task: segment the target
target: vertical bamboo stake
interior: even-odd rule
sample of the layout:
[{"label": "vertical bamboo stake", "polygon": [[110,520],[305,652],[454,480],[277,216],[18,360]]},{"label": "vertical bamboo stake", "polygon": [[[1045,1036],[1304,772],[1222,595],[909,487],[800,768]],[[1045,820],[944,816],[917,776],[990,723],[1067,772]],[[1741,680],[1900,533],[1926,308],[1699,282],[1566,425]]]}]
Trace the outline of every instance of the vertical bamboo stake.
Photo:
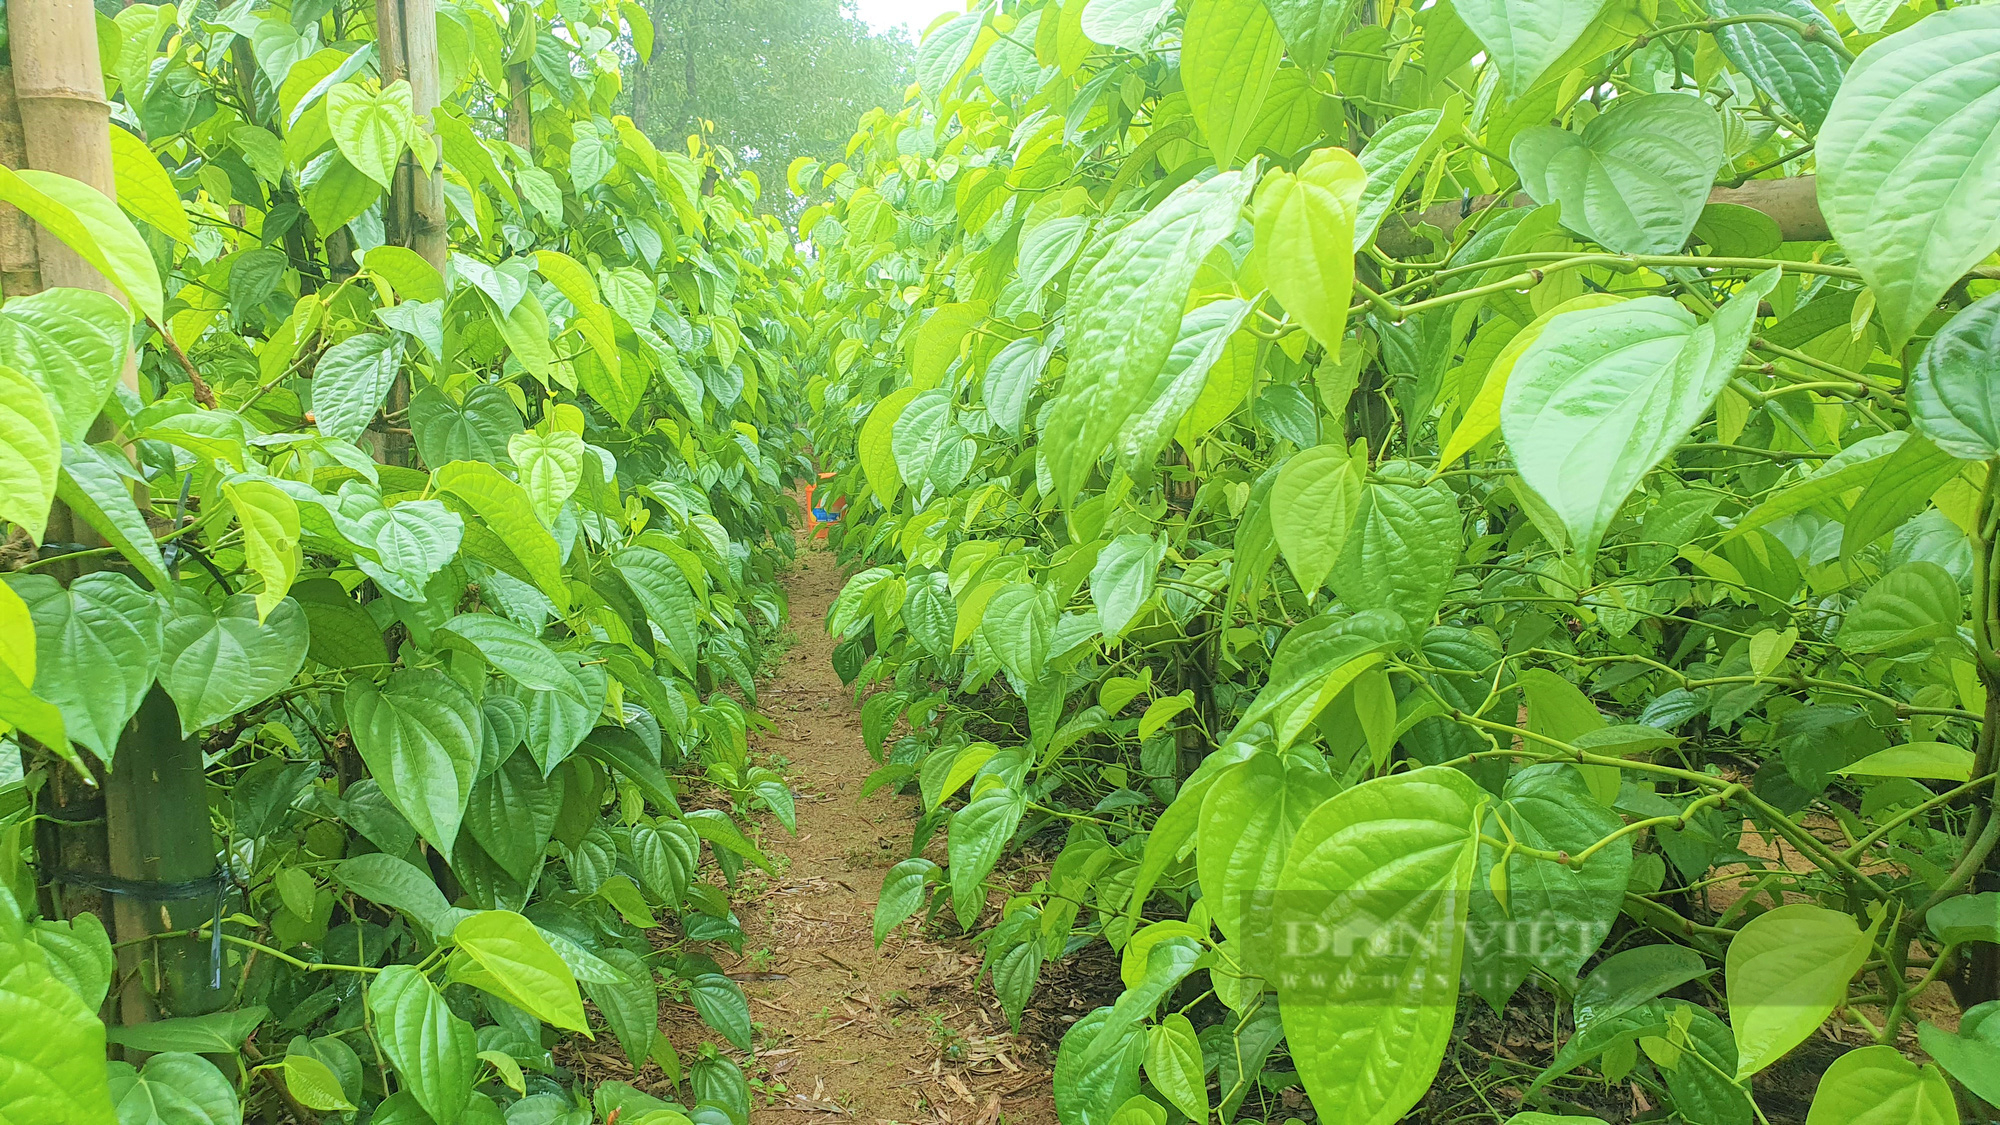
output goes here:
[{"label": "vertical bamboo stake", "polygon": [[[105,873],[123,883],[203,879],[215,870],[215,850],[198,743],[178,737],[178,718],[171,700],[156,686],[123,734],[109,774],[86,808],[102,807],[95,836],[55,840],[59,866]],[[28,167],[70,176],[116,199],[109,117],[98,51],[95,8],[86,0],[13,0],[8,11],[14,91]],[[109,910],[110,931],[123,943],[182,927],[202,906],[180,903],[178,909],[135,895],[117,895]],[[37,265],[41,284],[114,292],[114,287],[68,247],[44,232],[37,236]],[[117,1003],[125,1023],[145,1022],[157,1012],[147,984],[179,993],[180,971],[146,982],[138,971],[148,954],[144,945],[126,945],[119,957],[124,984]],[[198,955],[192,942],[161,948],[162,966],[184,964]],[[83,795],[62,770],[49,786],[55,802]],[[64,511],[51,518],[51,532],[62,518],[67,539],[79,539],[87,528]],[[136,390],[136,366],[128,364],[122,378]],[[95,912],[106,914],[100,896]]]},{"label": "vertical bamboo stake", "polygon": [[[428,124],[441,100],[439,59],[437,49],[435,0],[377,0],[378,49],[384,86],[403,80],[410,84],[416,115]],[[385,233],[389,242],[411,248],[442,273],[448,253],[441,164],[428,130],[424,134],[432,150],[417,154],[407,154],[400,160],[385,208]],[[375,428],[373,439],[378,459],[390,465],[409,466],[414,459],[406,414],[412,391],[406,371],[397,375],[384,404],[385,420]]]},{"label": "vertical bamboo stake", "polygon": [[532,157],[532,123],[529,88],[528,66],[522,62],[507,66],[507,76],[509,88],[509,106],[506,122],[508,140]]},{"label": "vertical bamboo stake", "polygon": [[[36,293],[41,287],[33,223],[13,205],[0,203],[0,295],[15,296]],[[15,99],[12,67],[0,66],[0,164],[16,171],[27,166],[24,134]]]},{"label": "vertical bamboo stake", "polygon": [[[429,127],[442,99],[440,65],[436,33],[436,0],[402,0],[403,36],[407,77],[412,89],[415,113]],[[447,227],[441,163],[430,127],[422,132],[431,148],[414,161],[410,209],[410,247],[442,273],[448,250],[446,234]]]}]

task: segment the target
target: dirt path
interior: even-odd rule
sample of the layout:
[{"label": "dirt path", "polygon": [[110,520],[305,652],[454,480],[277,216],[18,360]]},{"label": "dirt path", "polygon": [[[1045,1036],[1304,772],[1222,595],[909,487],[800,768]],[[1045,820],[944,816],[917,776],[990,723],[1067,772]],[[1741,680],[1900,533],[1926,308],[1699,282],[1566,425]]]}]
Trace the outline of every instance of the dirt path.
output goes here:
[{"label": "dirt path", "polygon": [[881,791],[863,800],[862,785],[876,765],[864,748],[858,709],[832,669],[824,617],[843,580],[835,557],[822,547],[803,547],[787,583],[795,642],[759,694],[760,711],[776,728],[752,737],[752,755],[780,757],[797,796],[797,837],[772,824],[763,835],[765,846],[784,858],[764,891],[736,908],[747,937],[744,958],[725,969],[742,983],[762,1030],[750,1076],[766,1086],[752,1114],[756,1125],[810,1121],[823,1125],[946,1122],[956,1125],[1054,1125],[1048,1073],[1030,1045],[1010,1034],[988,987],[973,988],[980,957],[969,945],[914,937],[904,926],[878,950],[872,942],[872,915],[885,872],[908,853],[916,805],[912,798]]}]

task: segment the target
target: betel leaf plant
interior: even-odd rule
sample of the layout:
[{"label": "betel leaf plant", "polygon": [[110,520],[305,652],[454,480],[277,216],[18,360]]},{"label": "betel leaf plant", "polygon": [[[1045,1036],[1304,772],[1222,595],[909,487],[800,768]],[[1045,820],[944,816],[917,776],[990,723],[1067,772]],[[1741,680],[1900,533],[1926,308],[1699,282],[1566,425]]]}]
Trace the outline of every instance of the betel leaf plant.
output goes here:
[{"label": "betel leaf plant", "polygon": [[[978,929],[997,998],[1017,1021],[1048,965],[1103,941],[1120,964],[1118,997],[1067,1030],[1053,1090],[1064,1125],[1293,1115],[1299,1085],[1320,1121],[1475,1120],[1598,1120],[1939,1122],[1991,1111],[2000,1056],[2000,816],[1996,816],[2000,311],[2000,10],[1990,5],[1710,0],[1182,0],[998,0],[931,27],[907,104],[864,117],[844,162],[793,166],[817,270],[808,289],[815,443],[851,505],[833,540],[857,568],[828,617],[885,783],[914,790],[925,814],[876,911],[877,938],[913,917]],[[1460,1054],[1454,1040],[1499,1020],[1512,1047]]]},{"label": "betel leaf plant", "polygon": [[[729,894],[746,864],[768,867],[753,812],[792,826],[790,790],[746,751],[756,665],[786,613],[775,573],[791,552],[789,482],[800,473],[800,263],[788,232],[752,212],[761,186],[699,137],[663,152],[610,110],[620,85],[616,41],[648,51],[650,28],[638,5],[329,0],[126,6],[111,17],[69,0],[12,4],[0,78],[0,245],[6,253],[0,316],[1,724],[18,771],[0,793],[0,1119],[57,1123],[309,1120],[417,1123],[625,1120],[746,1125],[751,1024],[745,998],[705,951],[741,941]],[[551,1050],[567,1035],[610,1037],[633,1070],[657,1066],[679,1104],[613,1081],[588,1090]],[[660,1003],[690,1004],[715,1035],[685,1057],[659,1031]]]}]

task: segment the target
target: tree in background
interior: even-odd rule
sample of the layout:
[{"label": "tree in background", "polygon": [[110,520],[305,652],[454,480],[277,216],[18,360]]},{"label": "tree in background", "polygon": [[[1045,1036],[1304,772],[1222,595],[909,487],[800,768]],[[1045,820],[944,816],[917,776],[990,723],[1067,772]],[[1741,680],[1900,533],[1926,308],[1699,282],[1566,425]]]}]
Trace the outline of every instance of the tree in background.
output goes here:
[{"label": "tree in background", "polygon": [[631,66],[632,118],[655,141],[676,145],[704,120],[714,123],[713,143],[734,151],[765,187],[761,207],[774,210],[786,196],[778,189],[790,160],[803,155],[825,160],[843,152],[859,114],[879,105],[900,105],[914,49],[896,34],[875,34],[840,0],[647,0],[654,27],[651,63]]}]

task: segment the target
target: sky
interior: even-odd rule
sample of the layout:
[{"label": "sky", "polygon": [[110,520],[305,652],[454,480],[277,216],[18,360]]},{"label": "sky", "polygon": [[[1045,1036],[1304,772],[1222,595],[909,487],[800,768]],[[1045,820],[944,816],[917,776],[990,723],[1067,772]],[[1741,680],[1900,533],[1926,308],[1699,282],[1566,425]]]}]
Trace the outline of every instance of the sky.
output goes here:
[{"label": "sky", "polygon": [[935,17],[944,12],[963,12],[965,8],[962,0],[854,0],[854,4],[861,18],[878,32],[902,27],[913,41]]}]

